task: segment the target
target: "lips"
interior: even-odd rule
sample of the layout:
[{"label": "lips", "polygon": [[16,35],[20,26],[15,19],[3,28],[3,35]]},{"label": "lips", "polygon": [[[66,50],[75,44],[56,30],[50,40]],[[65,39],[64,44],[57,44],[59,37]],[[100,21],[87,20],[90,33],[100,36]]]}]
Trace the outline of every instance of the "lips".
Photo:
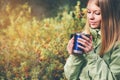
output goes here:
[{"label": "lips", "polygon": [[95,25],[97,23],[95,22],[90,22],[91,25]]},{"label": "lips", "polygon": [[97,28],[99,26],[97,22],[89,22],[90,26],[93,28]]},{"label": "lips", "polygon": [[91,23],[95,23],[95,21],[88,21]]}]

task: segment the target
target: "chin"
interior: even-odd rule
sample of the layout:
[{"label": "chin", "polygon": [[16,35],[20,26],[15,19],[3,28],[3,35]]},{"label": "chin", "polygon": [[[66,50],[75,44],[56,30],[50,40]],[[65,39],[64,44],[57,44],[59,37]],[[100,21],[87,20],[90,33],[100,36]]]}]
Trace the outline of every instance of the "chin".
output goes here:
[{"label": "chin", "polygon": [[90,27],[94,29],[96,29],[101,28],[99,26],[95,26],[91,25]]}]

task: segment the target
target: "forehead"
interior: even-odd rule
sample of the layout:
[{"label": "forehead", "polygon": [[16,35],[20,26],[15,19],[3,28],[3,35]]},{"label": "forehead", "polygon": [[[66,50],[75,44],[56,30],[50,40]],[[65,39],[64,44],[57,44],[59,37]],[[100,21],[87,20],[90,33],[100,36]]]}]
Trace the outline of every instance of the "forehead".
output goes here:
[{"label": "forehead", "polygon": [[99,6],[97,6],[97,4],[93,1],[89,1],[87,5],[87,9],[92,10],[99,10],[100,11],[101,10]]}]

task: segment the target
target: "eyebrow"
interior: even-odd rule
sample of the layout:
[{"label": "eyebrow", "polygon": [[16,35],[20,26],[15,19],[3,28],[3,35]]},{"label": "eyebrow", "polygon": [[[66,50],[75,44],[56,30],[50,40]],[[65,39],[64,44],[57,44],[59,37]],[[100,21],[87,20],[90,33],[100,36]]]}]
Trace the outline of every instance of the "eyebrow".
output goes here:
[{"label": "eyebrow", "polygon": [[[101,10],[93,10],[96,11],[100,11],[101,13]],[[89,9],[87,8],[87,10],[91,10]]]}]

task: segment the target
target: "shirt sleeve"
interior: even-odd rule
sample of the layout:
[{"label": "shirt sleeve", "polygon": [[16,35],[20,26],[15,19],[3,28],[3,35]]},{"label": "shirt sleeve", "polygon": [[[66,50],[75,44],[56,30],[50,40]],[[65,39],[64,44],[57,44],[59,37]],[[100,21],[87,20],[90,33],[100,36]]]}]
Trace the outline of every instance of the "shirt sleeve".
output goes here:
[{"label": "shirt sleeve", "polygon": [[85,59],[83,55],[73,55],[73,54],[69,56],[64,67],[64,71],[65,75],[68,80],[79,80],[79,75],[81,71],[80,71],[83,66],[86,62]]},{"label": "shirt sleeve", "polygon": [[110,63],[109,64],[105,62],[104,58],[102,58],[98,55],[96,54],[88,55],[88,64],[87,64],[89,69],[88,70],[88,74],[91,79],[92,80],[120,80],[120,47],[117,48],[111,51],[110,61],[109,59]]},{"label": "shirt sleeve", "polygon": [[111,60],[110,67],[111,71],[115,77],[117,79],[115,80],[120,80],[120,45],[117,49],[116,47],[112,55],[111,56]]}]

